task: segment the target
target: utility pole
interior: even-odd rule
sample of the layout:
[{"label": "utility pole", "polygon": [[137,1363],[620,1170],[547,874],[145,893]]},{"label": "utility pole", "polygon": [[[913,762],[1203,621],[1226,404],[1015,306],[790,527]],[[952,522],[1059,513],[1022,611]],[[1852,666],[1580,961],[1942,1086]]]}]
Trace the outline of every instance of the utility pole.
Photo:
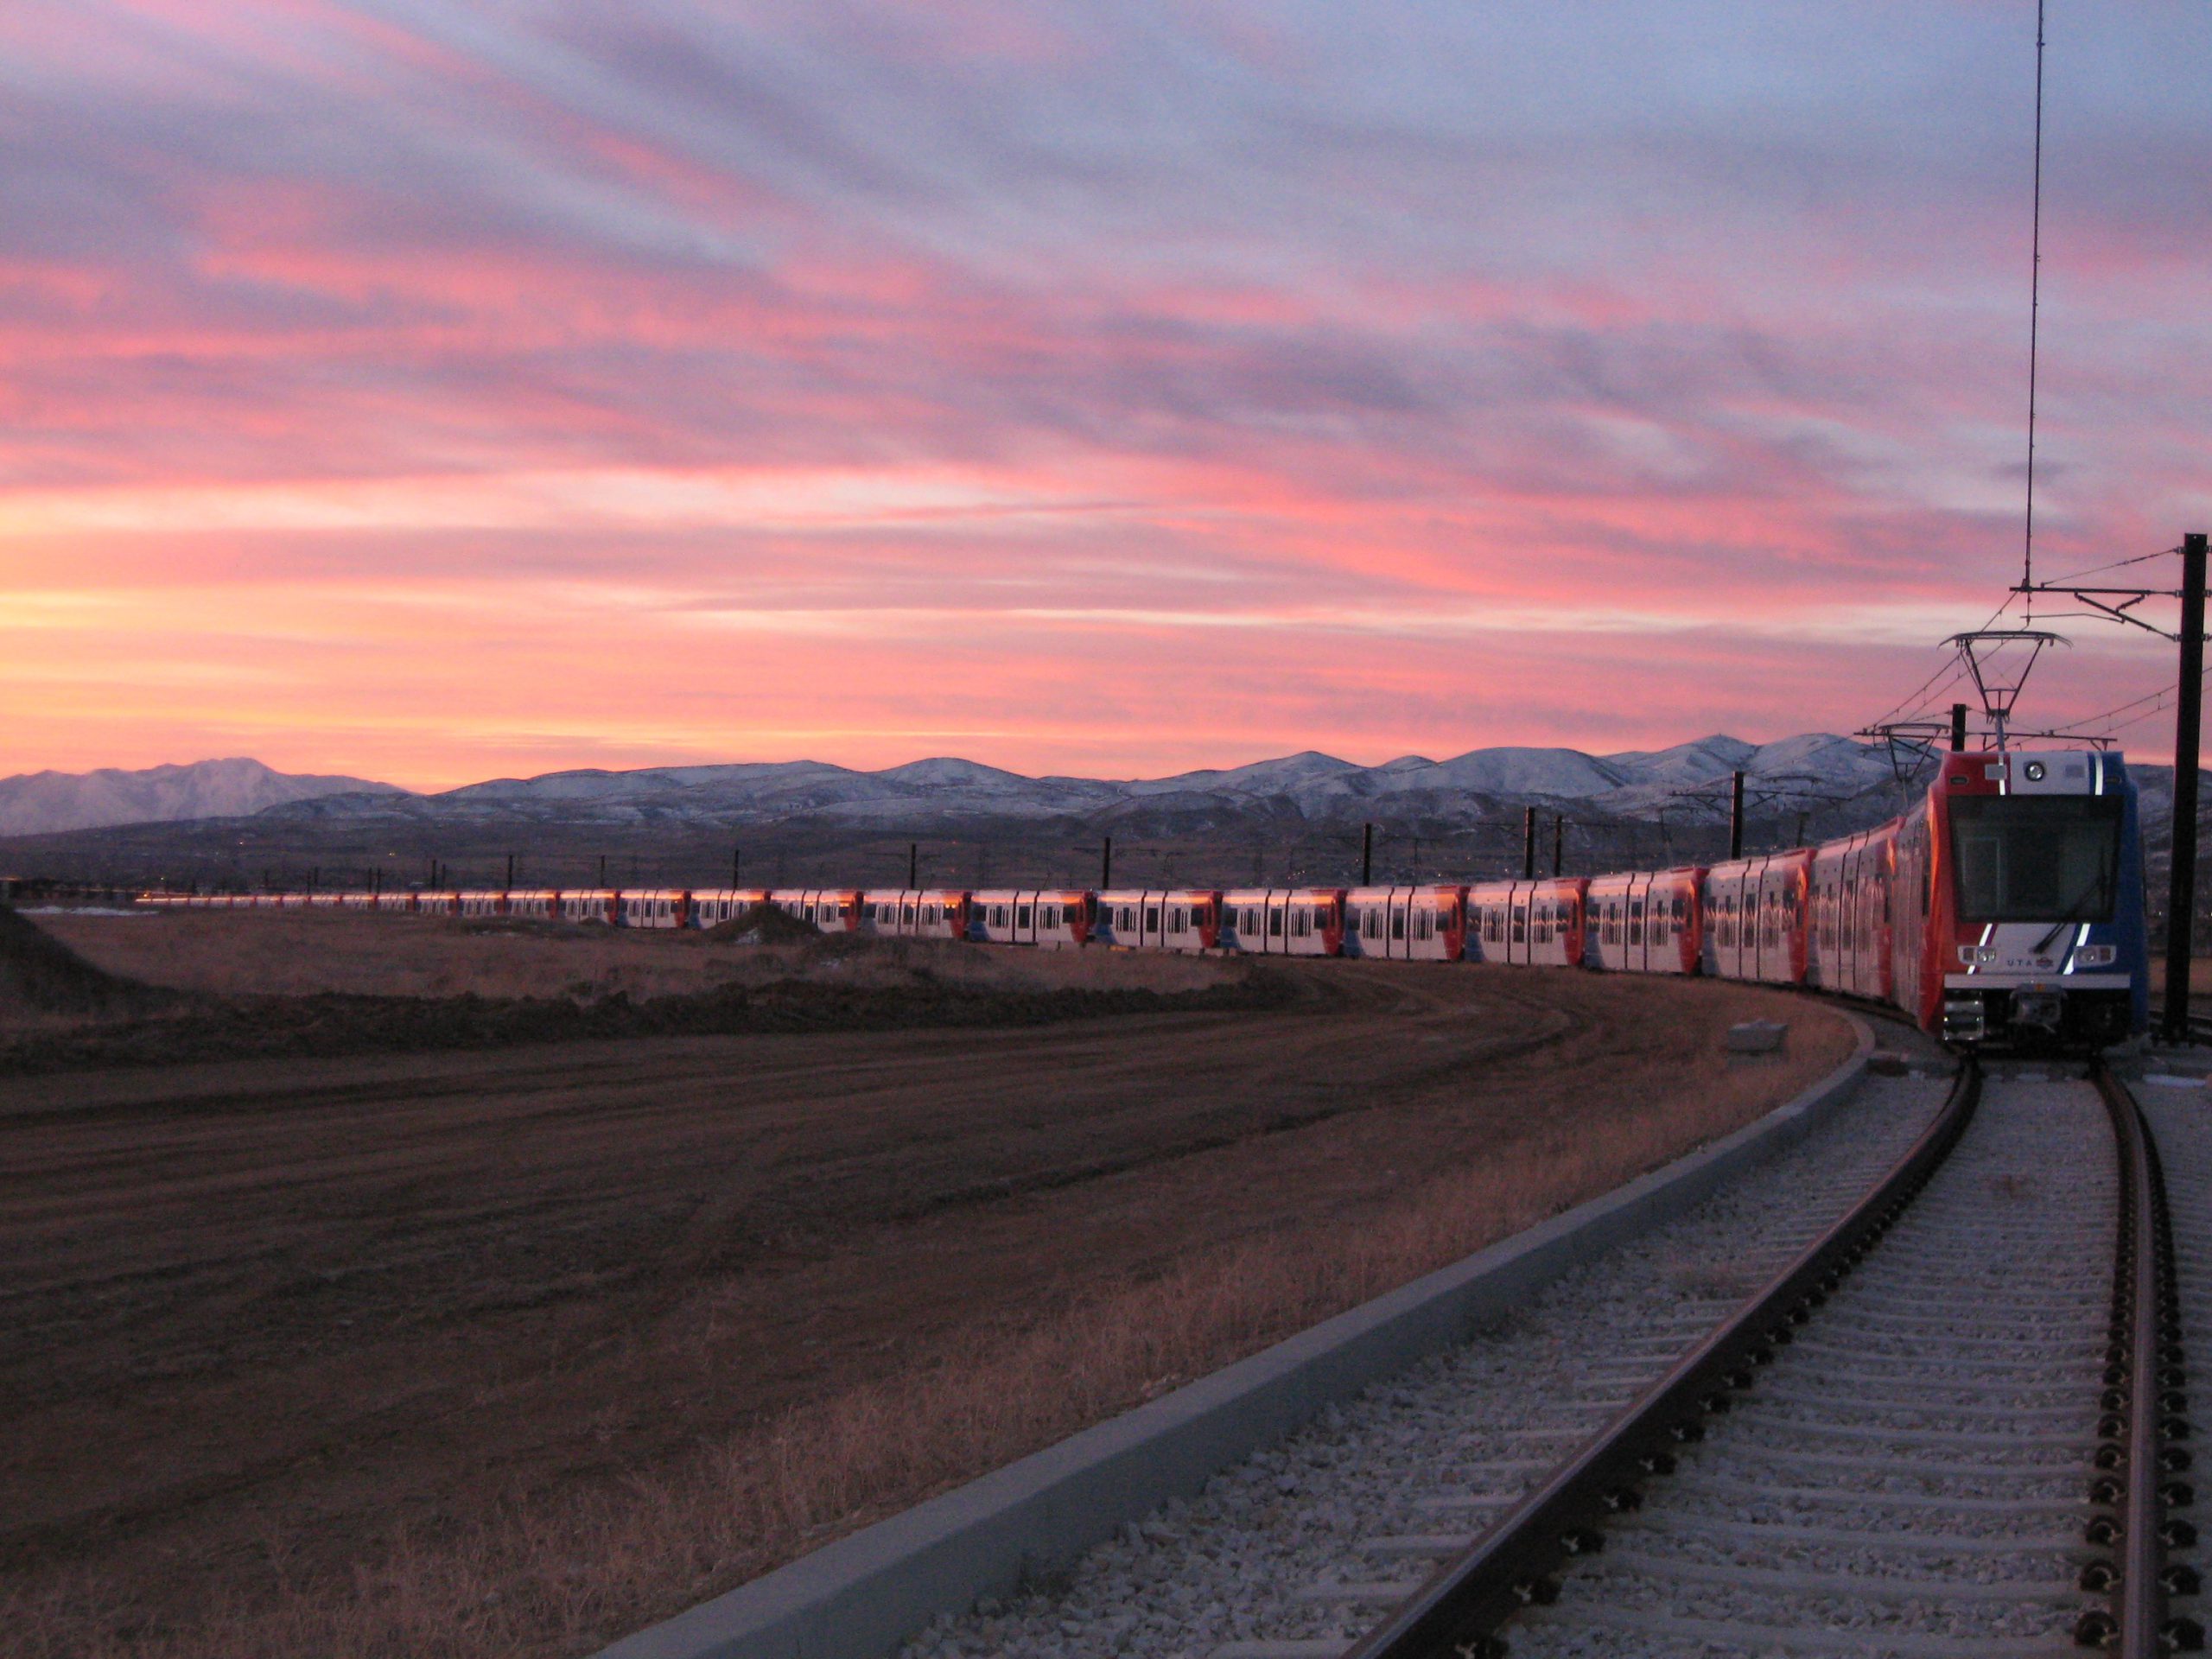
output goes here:
[{"label": "utility pole", "polygon": [[1555,815],[1552,853],[1552,875],[1555,878],[1561,876],[1563,861],[1563,836],[1565,820],[1563,815]]},{"label": "utility pole", "polygon": [[1103,837],[1100,882],[1100,889],[1102,893],[1110,888],[1112,884],[1113,842],[1111,836]]},{"label": "utility pole", "polygon": [[1745,773],[1739,769],[1732,773],[1730,843],[1729,856],[1732,861],[1740,859],[1743,853],[1745,798]]},{"label": "utility pole", "polygon": [[506,856],[505,890],[512,891],[514,886],[516,855],[513,852],[509,852]]},{"label": "utility pole", "polygon": [[1536,810],[1533,805],[1524,809],[1522,880],[1532,880],[1535,877]]},{"label": "utility pole", "polygon": [[1362,863],[1361,887],[1368,887],[1372,885],[1372,858],[1374,831],[1374,824],[1370,822],[1363,824],[1363,859]]},{"label": "utility pole", "polygon": [[909,890],[918,890],[918,843],[910,842],[909,878],[907,886]]},{"label": "utility pole", "polygon": [[2188,1042],[2196,891],[2198,789],[2208,547],[2206,533],[2185,534],[2183,545],[2183,577],[2168,915],[2166,983],[2161,1036],[2169,1043]]},{"label": "utility pole", "polygon": [[731,872],[731,885],[734,891],[741,886],[741,847],[734,843]]},{"label": "utility pole", "polygon": [[1955,702],[1951,706],[1950,748],[1953,753],[1963,753],[1967,746],[1967,725],[1968,705],[1962,702]]}]

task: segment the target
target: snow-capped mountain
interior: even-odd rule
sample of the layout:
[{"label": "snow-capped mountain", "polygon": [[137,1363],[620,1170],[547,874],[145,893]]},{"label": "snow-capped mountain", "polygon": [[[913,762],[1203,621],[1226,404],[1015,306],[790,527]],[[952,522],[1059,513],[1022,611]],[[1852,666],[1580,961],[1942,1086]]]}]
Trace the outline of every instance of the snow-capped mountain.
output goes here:
[{"label": "snow-capped mountain", "polygon": [[1494,747],[1439,761],[1408,755],[1371,767],[1313,751],[1246,765],[1133,781],[1028,776],[956,758],[937,757],[871,772],[810,761],[557,772],[526,779],[499,779],[425,797],[329,795],[274,809],[283,818],[328,820],[362,817],[453,823],[499,820],[538,823],[741,823],[805,818],[858,828],[900,826],[928,831],[968,824],[1081,819],[1150,831],[1203,831],[1258,819],[1320,822],[1381,819],[1467,823],[1494,817],[1501,806],[1541,804],[1602,814],[1638,814],[1740,768],[1773,790],[1842,802],[1888,785],[1893,776],[1884,753],[1833,734],[1811,734],[1761,746],[1717,735],[1658,752],[1595,756],[1567,748]]},{"label": "snow-capped mountain", "polygon": [[251,816],[275,805],[342,793],[369,799],[405,793],[391,785],[348,777],[284,774],[248,758],[231,758],[132,771],[103,769],[79,775],[48,771],[0,779],[0,835],[32,835],[131,823]]}]

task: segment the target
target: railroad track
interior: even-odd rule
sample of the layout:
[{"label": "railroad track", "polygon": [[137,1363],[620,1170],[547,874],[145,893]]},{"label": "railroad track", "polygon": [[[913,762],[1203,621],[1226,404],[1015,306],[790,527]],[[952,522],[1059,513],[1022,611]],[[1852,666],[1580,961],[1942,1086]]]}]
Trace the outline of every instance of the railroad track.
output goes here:
[{"label": "railroad track", "polygon": [[2101,1068],[2090,1080],[1989,1080],[1968,1063],[1936,1122],[1859,1204],[1609,1424],[1560,1464],[1351,1650],[1357,1659],[1460,1659],[1479,1654],[1777,1653],[1957,1656],[2105,1649],[2134,1658],[2202,1646],[2197,1622],[2169,1605],[2196,1592],[2193,1549],[2183,1318],[2158,1147],[2126,1087]]},{"label": "railroad track", "polygon": [[1325,1420],[1097,1551],[1064,1584],[940,1624],[907,1648],[909,1656],[1173,1655],[1197,1659],[1470,1659],[1476,1656],[1954,1656],[2116,1651],[2132,1658],[2199,1646],[2185,1345],[2212,1340],[2212,1287],[2193,1268],[2212,1256],[2212,1135],[2202,1092],[2147,1089],[2149,1114],[2179,1161],[2171,1225],[2145,1115],[2116,1079],[2074,1069],[1870,1080],[1847,1116],[1726,1198],[1540,1300],[1521,1320]]}]

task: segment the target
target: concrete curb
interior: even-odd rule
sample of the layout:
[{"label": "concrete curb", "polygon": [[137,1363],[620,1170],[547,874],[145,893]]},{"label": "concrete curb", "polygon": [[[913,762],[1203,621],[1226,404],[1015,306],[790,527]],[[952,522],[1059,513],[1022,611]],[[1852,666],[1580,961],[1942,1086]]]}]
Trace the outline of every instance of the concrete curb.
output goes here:
[{"label": "concrete curb", "polygon": [[1026,1575],[1060,1567],[1171,1497],[1194,1494],[1211,1474],[1296,1429],[1321,1410],[1495,1322],[1568,1268],[1684,1213],[1732,1179],[1799,1141],[1858,1088],[1875,1042],[1871,1027],[1846,1012],[1858,1035],[1856,1053],[1829,1077],[1751,1125],[1645,1176],[1156,1400],[838,1541],[604,1649],[599,1659],[880,1659],[940,1612],[963,1611],[981,1596],[1012,1592]]}]

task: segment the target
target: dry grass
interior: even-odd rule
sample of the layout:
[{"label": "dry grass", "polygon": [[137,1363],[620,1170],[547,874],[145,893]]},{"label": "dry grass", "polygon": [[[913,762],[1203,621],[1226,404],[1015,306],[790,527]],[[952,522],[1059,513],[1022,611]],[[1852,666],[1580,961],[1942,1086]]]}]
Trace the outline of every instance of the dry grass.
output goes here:
[{"label": "dry grass", "polygon": [[46,930],[101,969],[177,989],[226,995],[341,994],[410,996],[561,997],[588,1004],[620,995],[632,1001],[793,981],[877,990],[925,982],[982,990],[1145,989],[1173,994],[1224,983],[1243,969],[1236,962],[1121,951],[1059,951],[842,936],[784,944],[751,944],[691,931],[618,930],[598,926],[354,914],[325,912],[174,912],[149,918],[65,915],[39,917]]},{"label": "dry grass", "polygon": [[[264,1659],[311,1654],[325,1659],[435,1654],[464,1659],[581,1653],[938,1491],[1019,1457],[1612,1187],[1756,1116],[1786,1080],[1768,1071],[1702,1077],[1624,1118],[1602,1144],[1566,1130],[1516,1142],[1510,1160],[1408,1188],[1374,1217],[1301,1229],[1201,1255],[1152,1281],[1096,1296],[995,1342],[973,1341],[893,1377],[806,1405],[697,1456],[672,1473],[512,1505],[495,1521],[434,1538],[390,1535],[342,1592],[318,1583],[264,1600],[208,1608],[188,1627],[155,1625],[141,1610],[97,1599],[88,1583],[0,1607],[0,1650],[40,1659]],[[1792,1022],[1825,1057],[1842,1049],[1841,1022],[1824,1014]],[[284,1544],[270,1539],[270,1559],[282,1569]]]}]

